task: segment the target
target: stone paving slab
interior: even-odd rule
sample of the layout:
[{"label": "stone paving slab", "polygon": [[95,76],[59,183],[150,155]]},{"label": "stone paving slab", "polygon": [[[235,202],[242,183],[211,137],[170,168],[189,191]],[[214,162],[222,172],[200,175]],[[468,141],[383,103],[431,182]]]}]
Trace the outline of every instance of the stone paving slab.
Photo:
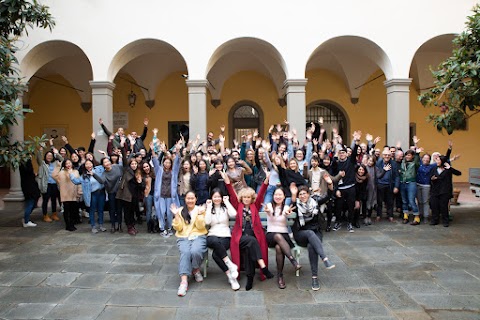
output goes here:
[{"label": "stone paving slab", "polygon": [[[275,278],[260,282],[256,275],[252,291],[245,291],[246,276],[242,273],[239,282],[242,288],[234,293],[225,276],[211,258],[207,277],[203,283],[190,282],[187,295],[181,298],[175,295],[179,284],[178,267],[179,256],[174,237],[167,239],[141,231],[135,238],[125,234],[103,233],[92,235],[87,224],[81,224],[75,233],[64,231],[62,223],[39,223],[39,228],[23,229],[18,222],[22,212],[4,211],[0,213],[0,318],[89,319],[317,319],[401,319],[412,320],[435,319],[480,319],[480,229],[480,211],[469,209],[456,212],[454,221],[448,230],[423,225],[416,228],[398,223],[381,222],[367,228],[363,227],[350,234],[343,229],[323,235],[325,252],[337,268],[327,271],[320,262],[319,269],[320,291],[311,291],[311,273],[306,249],[302,249],[301,263],[303,267],[299,278],[295,276],[291,265],[286,261],[284,272],[287,289],[279,290]],[[273,273],[276,269],[274,252],[269,250],[269,267]],[[28,314],[38,308],[38,313]]]}]

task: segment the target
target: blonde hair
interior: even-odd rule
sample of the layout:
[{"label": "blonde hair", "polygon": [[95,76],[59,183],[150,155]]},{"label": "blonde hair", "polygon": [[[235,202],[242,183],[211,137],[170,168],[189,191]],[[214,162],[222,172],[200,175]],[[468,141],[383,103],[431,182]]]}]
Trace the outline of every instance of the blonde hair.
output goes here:
[{"label": "blonde hair", "polygon": [[243,203],[243,197],[248,197],[249,195],[252,199],[252,202],[250,203],[254,203],[256,198],[256,192],[250,187],[245,187],[247,188],[243,188],[239,191],[237,197],[238,195],[239,202]]}]

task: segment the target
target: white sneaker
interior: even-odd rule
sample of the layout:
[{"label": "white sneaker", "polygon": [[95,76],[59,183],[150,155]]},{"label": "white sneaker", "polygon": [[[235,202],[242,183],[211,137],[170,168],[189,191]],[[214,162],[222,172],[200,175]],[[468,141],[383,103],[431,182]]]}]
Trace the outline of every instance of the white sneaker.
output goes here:
[{"label": "white sneaker", "polygon": [[234,279],[238,278],[238,269],[237,265],[230,261],[229,260],[226,264],[230,272],[230,274]]},{"label": "white sneaker", "polygon": [[32,221],[28,221],[28,223],[24,223],[24,220],[23,223],[23,227],[35,227],[38,225],[34,223]]},{"label": "white sneaker", "polygon": [[84,211],[83,214],[85,218],[89,218],[89,212],[88,211]]},{"label": "white sneaker", "polygon": [[107,230],[103,225],[99,225],[101,226],[97,229],[102,232],[106,232]]},{"label": "white sneaker", "polygon": [[203,282],[204,279],[199,269],[197,272],[193,274],[196,282],[201,283],[199,282]]},{"label": "white sneaker", "polygon": [[177,295],[181,297],[185,296],[187,292],[188,288],[188,283],[181,282],[177,292]]},{"label": "white sneaker", "polygon": [[[231,288],[235,291],[239,290],[240,286],[236,278],[237,277],[233,277],[231,271],[228,275],[227,273],[228,280],[231,285]],[[238,277],[238,273],[237,271],[237,275]]]},{"label": "white sneaker", "polygon": [[93,227],[91,231],[93,235],[94,234],[95,234],[99,232],[97,228]]}]

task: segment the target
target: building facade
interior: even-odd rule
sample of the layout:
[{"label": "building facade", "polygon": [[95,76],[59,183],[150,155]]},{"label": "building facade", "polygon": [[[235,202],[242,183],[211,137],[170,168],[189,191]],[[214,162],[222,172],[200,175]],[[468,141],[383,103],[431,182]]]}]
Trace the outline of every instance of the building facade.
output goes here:
[{"label": "building facade", "polygon": [[[91,133],[96,132],[98,149],[104,149],[107,139],[97,121],[101,117],[108,128],[123,126],[126,131],[141,131],[144,117],[150,120],[150,129],[157,126],[161,140],[173,141],[180,130],[204,137],[209,129],[218,134],[220,125],[227,125],[226,137],[229,142],[251,128],[258,128],[263,137],[271,125],[288,120],[303,138],[306,123],[324,118],[327,130],[336,127],[347,142],[355,129],[382,138],[381,145],[401,143],[404,147],[411,144],[411,136],[416,134],[427,152],[445,152],[449,138],[454,141],[454,152],[463,156],[455,166],[466,173],[469,167],[478,167],[478,149],[469,148],[469,139],[480,134],[480,121],[477,117],[470,120],[465,131],[456,132],[451,136],[439,133],[425,119],[428,114],[439,110],[424,109],[417,100],[417,95],[433,85],[430,70],[451,54],[453,37],[464,29],[464,24],[476,1],[458,0],[441,0],[388,2],[382,0],[360,1],[244,1],[240,3],[225,1],[168,1],[84,0],[75,2],[56,0],[45,0],[57,24],[53,31],[34,30],[20,40],[19,62],[21,75],[29,87],[21,99],[33,110],[19,126],[11,129],[16,139],[46,133],[52,136],[66,135],[73,146],[88,145]],[[18,178],[12,174],[11,199],[19,190]],[[466,174],[457,181],[467,181]]]}]

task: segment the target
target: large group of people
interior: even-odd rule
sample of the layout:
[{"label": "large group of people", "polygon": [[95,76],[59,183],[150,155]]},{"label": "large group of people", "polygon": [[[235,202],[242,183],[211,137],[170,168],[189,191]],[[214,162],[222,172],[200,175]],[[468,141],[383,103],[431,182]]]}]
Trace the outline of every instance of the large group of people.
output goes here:
[{"label": "large group of people", "polygon": [[[145,142],[148,132],[148,119],[144,120],[143,134],[139,137],[135,131],[127,135],[121,127],[114,134],[98,119],[109,140],[106,151],[96,150],[104,156],[98,160],[94,156],[96,136],[92,134],[88,149],[81,147],[73,148],[63,136],[65,146],[59,149],[43,146],[36,155],[39,173],[35,174],[31,160],[19,168],[26,202],[23,227],[35,227],[29,216],[41,195],[43,221],[59,220],[59,207],[63,213],[66,231],[75,231],[82,218],[82,212],[88,216],[92,233],[105,232],[104,209],[109,211],[110,233],[123,232],[123,225],[132,237],[138,233],[145,216],[147,231],[167,238],[175,234],[180,255],[179,266],[180,284],[177,295],[185,296],[190,275],[198,282],[203,282],[201,266],[208,249],[212,249],[212,258],[226,276],[233,290],[239,290],[239,273],[242,268],[247,278],[246,290],[252,290],[255,270],[259,266],[261,281],[275,277],[268,268],[268,248],[275,249],[277,286],[282,289],[286,287],[283,273],[286,256],[296,272],[302,268],[291,252],[295,245],[307,248],[311,272],[313,290],[319,290],[318,269],[319,256],[327,269],[335,268],[323,250],[323,232],[338,231],[344,226],[351,234],[363,224],[366,228],[383,219],[396,223],[394,214],[397,210],[402,223],[416,226],[424,222],[436,225],[442,222],[444,227],[449,227],[449,201],[452,196],[452,175],[462,174],[450,165],[452,145],[450,141],[446,155],[423,153],[417,137],[403,150],[400,145],[379,147],[380,138],[366,133],[364,142],[360,130],[353,133],[350,146],[346,146],[335,128],[327,134],[321,118],[307,128],[305,141],[298,141],[296,129],[289,128],[288,122],[270,126],[267,137],[262,138],[256,130],[233,142],[233,149],[225,146],[224,125],[216,140],[213,132],[209,132],[204,142],[199,135],[190,139],[181,136],[176,145],[168,146],[157,136],[158,130],[153,128],[153,137],[149,144]],[[266,226],[261,220],[261,212],[266,215]],[[48,202],[53,213],[48,214]]]}]

